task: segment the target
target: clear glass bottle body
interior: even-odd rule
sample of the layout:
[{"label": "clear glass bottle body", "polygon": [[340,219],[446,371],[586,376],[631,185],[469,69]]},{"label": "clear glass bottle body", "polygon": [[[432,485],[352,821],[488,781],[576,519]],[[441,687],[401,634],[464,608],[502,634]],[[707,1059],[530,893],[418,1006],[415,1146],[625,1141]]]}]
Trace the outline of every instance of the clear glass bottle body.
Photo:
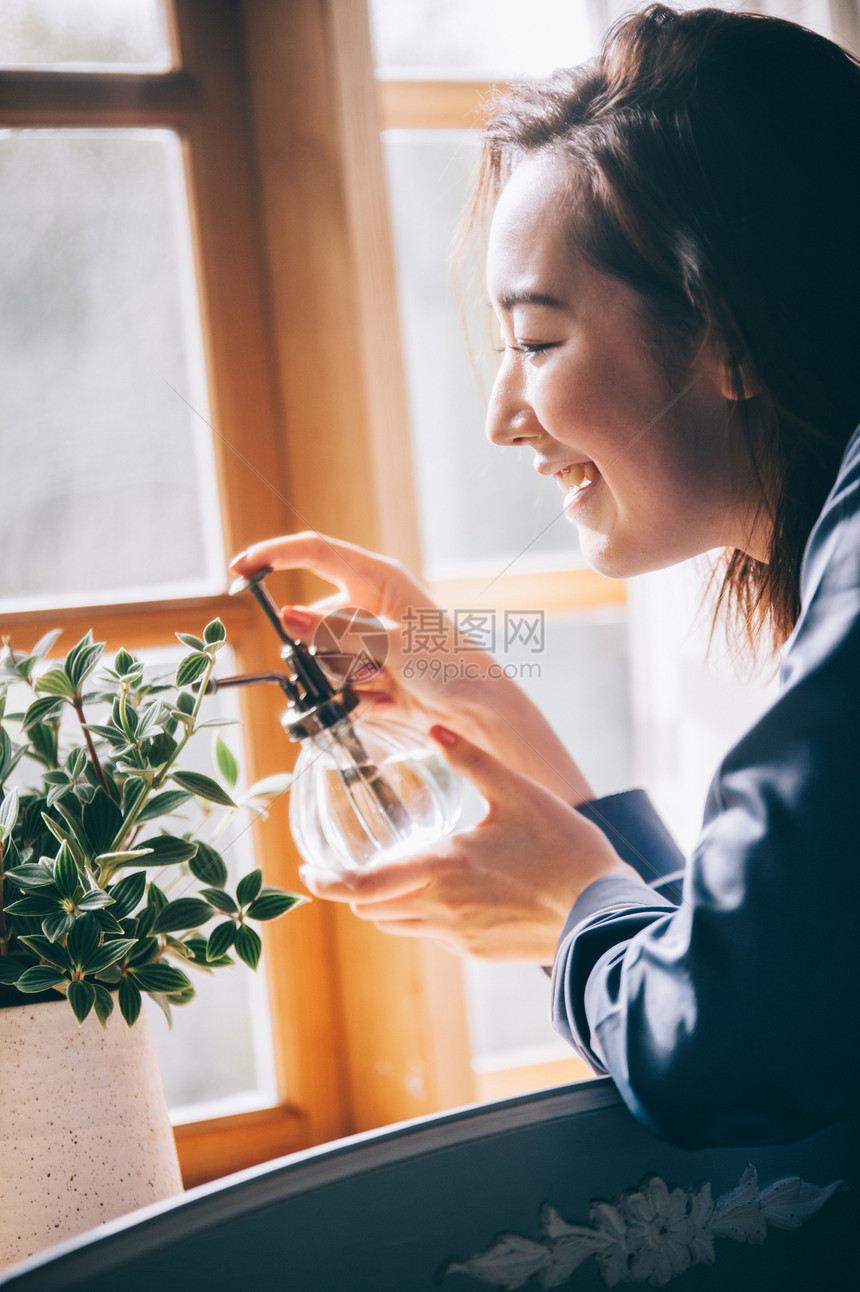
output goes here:
[{"label": "clear glass bottle body", "polygon": [[361,721],[353,725],[347,719],[303,740],[290,795],[290,826],[297,847],[308,864],[331,871],[357,870],[420,852],[454,831],[462,809],[462,784],[434,745],[413,729],[394,722]]}]

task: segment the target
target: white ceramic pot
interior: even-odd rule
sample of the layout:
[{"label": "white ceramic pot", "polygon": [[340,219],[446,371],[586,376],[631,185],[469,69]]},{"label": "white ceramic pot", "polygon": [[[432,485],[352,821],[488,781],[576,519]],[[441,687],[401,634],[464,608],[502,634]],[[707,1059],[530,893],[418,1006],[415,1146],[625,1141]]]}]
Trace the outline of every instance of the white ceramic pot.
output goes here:
[{"label": "white ceramic pot", "polygon": [[93,1013],[79,1026],[66,1000],[0,1009],[0,1267],[139,1207],[181,1193],[182,1183],[162,1082],[145,1012],[130,1029],[115,1008],[104,1031]]}]

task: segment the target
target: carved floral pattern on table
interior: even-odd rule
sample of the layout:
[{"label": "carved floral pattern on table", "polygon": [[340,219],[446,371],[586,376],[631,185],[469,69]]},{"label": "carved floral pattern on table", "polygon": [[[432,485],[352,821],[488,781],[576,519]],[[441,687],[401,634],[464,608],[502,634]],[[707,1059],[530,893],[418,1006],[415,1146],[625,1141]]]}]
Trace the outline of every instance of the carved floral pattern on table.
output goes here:
[{"label": "carved floral pattern on table", "polygon": [[603,1283],[609,1288],[625,1282],[661,1287],[696,1264],[713,1265],[716,1258],[714,1239],[719,1237],[756,1245],[765,1242],[768,1227],[790,1230],[799,1228],[827,1202],[843,1181],[820,1187],[803,1181],[797,1176],[779,1180],[759,1190],[757,1169],[749,1163],[735,1188],[713,1202],[710,1182],[705,1182],[693,1192],[669,1187],[660,1177],[650,1177],[612,1202],[594,1201],[590,1204],[589,1225],[570,1224],[548,1203],[540,1208],[541,1241],[514,1234],[501,1234],[489,1248],[463,1261],[449,1261],[441,1272],[443,1279],[455,1271],[505,1291],[522,1287],[532,1277],[543,1290],[562,1286],[586,1259],[595,1257]]}]

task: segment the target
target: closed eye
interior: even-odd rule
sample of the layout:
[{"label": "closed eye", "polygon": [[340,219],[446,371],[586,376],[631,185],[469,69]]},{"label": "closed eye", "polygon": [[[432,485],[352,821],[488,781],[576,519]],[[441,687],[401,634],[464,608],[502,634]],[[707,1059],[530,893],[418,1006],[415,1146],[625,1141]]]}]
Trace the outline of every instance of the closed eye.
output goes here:
[{"label": "closed eye", "polygon": [[542,353],[554,347],[559,343],[540,343],[516,342],[516,343],[496,348],[495,352],[499,354],[507,352],[528,355],[533,355]]}]

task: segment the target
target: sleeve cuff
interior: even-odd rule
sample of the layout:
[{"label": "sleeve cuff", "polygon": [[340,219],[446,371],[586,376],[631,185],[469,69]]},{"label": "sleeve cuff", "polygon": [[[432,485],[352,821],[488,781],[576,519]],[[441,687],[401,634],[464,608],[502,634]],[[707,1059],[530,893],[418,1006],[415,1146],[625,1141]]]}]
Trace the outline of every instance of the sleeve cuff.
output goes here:
[{"label": "sleeve cuff", "polygon": [[675,902],[680,901],[680,881],[686,860],[644,790],[635,789],[600,798],[580,805],[578,811],[602,830],[622,859],[636,870],[645,882],[657,888]]}]

